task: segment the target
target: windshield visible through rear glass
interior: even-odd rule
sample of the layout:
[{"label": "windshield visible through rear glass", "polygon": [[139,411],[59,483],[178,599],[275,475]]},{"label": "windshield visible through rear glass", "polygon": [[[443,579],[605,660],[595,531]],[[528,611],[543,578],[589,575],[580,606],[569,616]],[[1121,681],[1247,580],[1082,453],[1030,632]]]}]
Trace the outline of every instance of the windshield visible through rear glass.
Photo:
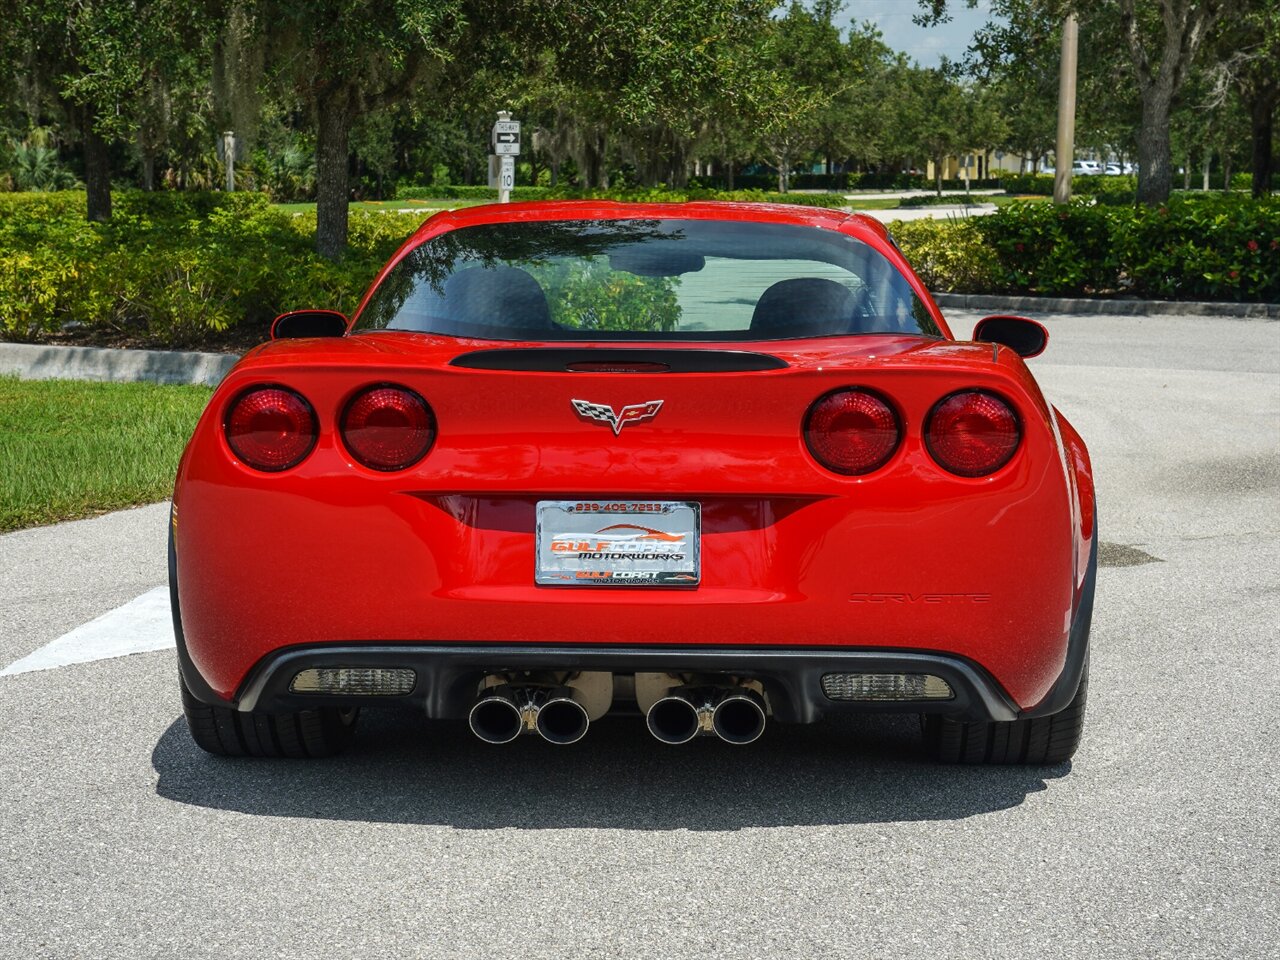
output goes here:
[{"label": "windshield visible through rear glass", "polygon": [[512,222],[459,228],[427,241],[410,252],[380,284],[356,322],[356,330],[400,330],[499,340],[750,340],[883,333],[940,335],[936,324],[903,275],[872,247],[846,234],[814,227],[748,222],[622,219],[610,220]]}]

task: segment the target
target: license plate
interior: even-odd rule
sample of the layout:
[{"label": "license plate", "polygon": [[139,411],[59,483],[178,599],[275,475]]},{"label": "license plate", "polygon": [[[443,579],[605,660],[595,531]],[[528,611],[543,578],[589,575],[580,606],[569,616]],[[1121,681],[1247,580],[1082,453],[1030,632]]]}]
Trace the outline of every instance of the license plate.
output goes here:
[{"label": "license plate", "polygon": [[536,560],[535,583],[544,585],[693,586],[700,581],[700,504],[693,502],[647,501],[541,501],[537,503]]}]

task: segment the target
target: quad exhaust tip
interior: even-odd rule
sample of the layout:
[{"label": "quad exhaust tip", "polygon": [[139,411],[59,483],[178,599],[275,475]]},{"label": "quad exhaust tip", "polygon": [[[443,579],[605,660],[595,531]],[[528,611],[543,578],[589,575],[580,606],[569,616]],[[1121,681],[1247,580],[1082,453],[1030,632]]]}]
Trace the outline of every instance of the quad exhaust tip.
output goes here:
[{"label": "quad exhaust tip", "polygon": [[505,686],[491,688],[482,694],[470,711],[467,719],[472,732],[482,741],[492,744],[510,743],[524,733],[537,733],[550,743],[561,745],[576,743],[585,736],[589,727],[589,714],[570,689],[538,687],[517,688]]},{"label": "quad exhaust tip", "polygon": [[524,725],[520,710],[515,701],[506,695],[497,694],[482,697],[472,708],[468,717],[469,725],[473,733],[482,741],[492,744],[505,744],[514,740],[523,732]]},{"label": "quad exhaust tip", "polygon": [[661,742],[672,745],[678,745],[686,743],[698,736],[701,731],[701,720],[698,709],[693,702],[680,695],[669,695],[656,701],[646,713],[646,724],[651,734]]},{"label": "quad exhaust tip", "polygon": [[[521,687],[504,684],[484,690],[467,715],[470,728],[477,738],[489,744],[508,744],[523,734],[536,733],[549,743],[566,746],[585,738],[591,719],[576,690],[568,687],[533,686]],[[745,686],[676,687],[652,704],[646,713],[646,727],[658,741],[672,745],[685,744],[700,736],[716,736],[726,743],[743,746],[761,738],[768,720],[763,699],[757,692]]]},{"label": "quad exhaust tip", "polygon": [[759,695],[745,687],[713,687],[709,688],[674,690],[654,703],[646,713],[646,724],[651,734],[661,742],[672,745],[684,744],[701,735],[715,735],[728,744],[741,745],[752,743],[763,734],[767,720],[764,705]]},{"label": "quad exhaust tip", "polygon": [[737,745],[744,745],[754,742],[762,736],[766,725],[766,716],[763,704],[755,694],[744,692],[725,696],[717,705],[713,713],[713,731],[725,742]]},{"label": "quad exhaust tip", "polygon": [[572,697],[567,696],[557,696],[548,700],[538,709],[535,725],[538,734],[551,743],[562,745],[575,743],[585,737],[589,727],[589,719],[586,709]]}]

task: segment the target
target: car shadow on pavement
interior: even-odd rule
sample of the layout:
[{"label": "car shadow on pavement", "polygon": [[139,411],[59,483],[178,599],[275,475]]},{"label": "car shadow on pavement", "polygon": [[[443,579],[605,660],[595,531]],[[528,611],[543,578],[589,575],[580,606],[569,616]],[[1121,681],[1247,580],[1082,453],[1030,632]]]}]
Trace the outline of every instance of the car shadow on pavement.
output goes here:
[{"label": "car shadow on pavement", "polygon": [[1047,767],[958,767],[933,764],[922,755],[916,717],[876,716],[830,718],[809,726],[772,725],[755,745],[734,747],[708,737],[681,747],[665,746],[650,738],[640,717],[608,717],[594,724],[585,740],[566,748],[529,736],[502,747],[476,741],[464,722],[430,722],[415,712],[365,712],[354,745],[341,757],[310,761],[231,759],[207,756],[194,745],[181,718],[168,727],[151,754],[160,796],[181,803],[257,815],[453,826],[460,829],[544,829],[585,828],[716,831],[760,827],[961,819],[1012,807],[1070,771],[1070,764]]}]

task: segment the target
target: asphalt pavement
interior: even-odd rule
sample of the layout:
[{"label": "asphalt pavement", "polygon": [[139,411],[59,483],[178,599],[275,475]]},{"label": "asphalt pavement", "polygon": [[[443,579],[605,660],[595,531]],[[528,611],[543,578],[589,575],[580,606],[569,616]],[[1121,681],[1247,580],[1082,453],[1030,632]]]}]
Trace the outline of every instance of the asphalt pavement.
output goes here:
[{"label": "asphalt pavement", "polygon": [[[478,744],[460,724],[430,724],[413,712],[366,716],[352,752],[329,762],[215,760],[194,748],[182,722],[170,649],[0,676],[0,957],[486,957],[874,957],[879,958],[1276,957],[1280,930],[1280,323],[1212,317],[1048,317],[1050,349],[1031,365],[1050,396],[1090,443],[1097,478],[1103,555],[1095,612],[1089,709],[1083,746],[1071,765],[1035,768],[958,768],[932,765],[920,756],[914,719],[879,717],[771,729],[746,749],[706,741],[671,749],[652,741],[637,718],[606,718],[577,746],[560,749],[529,738],[499,749]],[[165,581],[164,505],[0,537],[0,670]],[[964,334],[977,315],[953,310],[953,325]]]}]

